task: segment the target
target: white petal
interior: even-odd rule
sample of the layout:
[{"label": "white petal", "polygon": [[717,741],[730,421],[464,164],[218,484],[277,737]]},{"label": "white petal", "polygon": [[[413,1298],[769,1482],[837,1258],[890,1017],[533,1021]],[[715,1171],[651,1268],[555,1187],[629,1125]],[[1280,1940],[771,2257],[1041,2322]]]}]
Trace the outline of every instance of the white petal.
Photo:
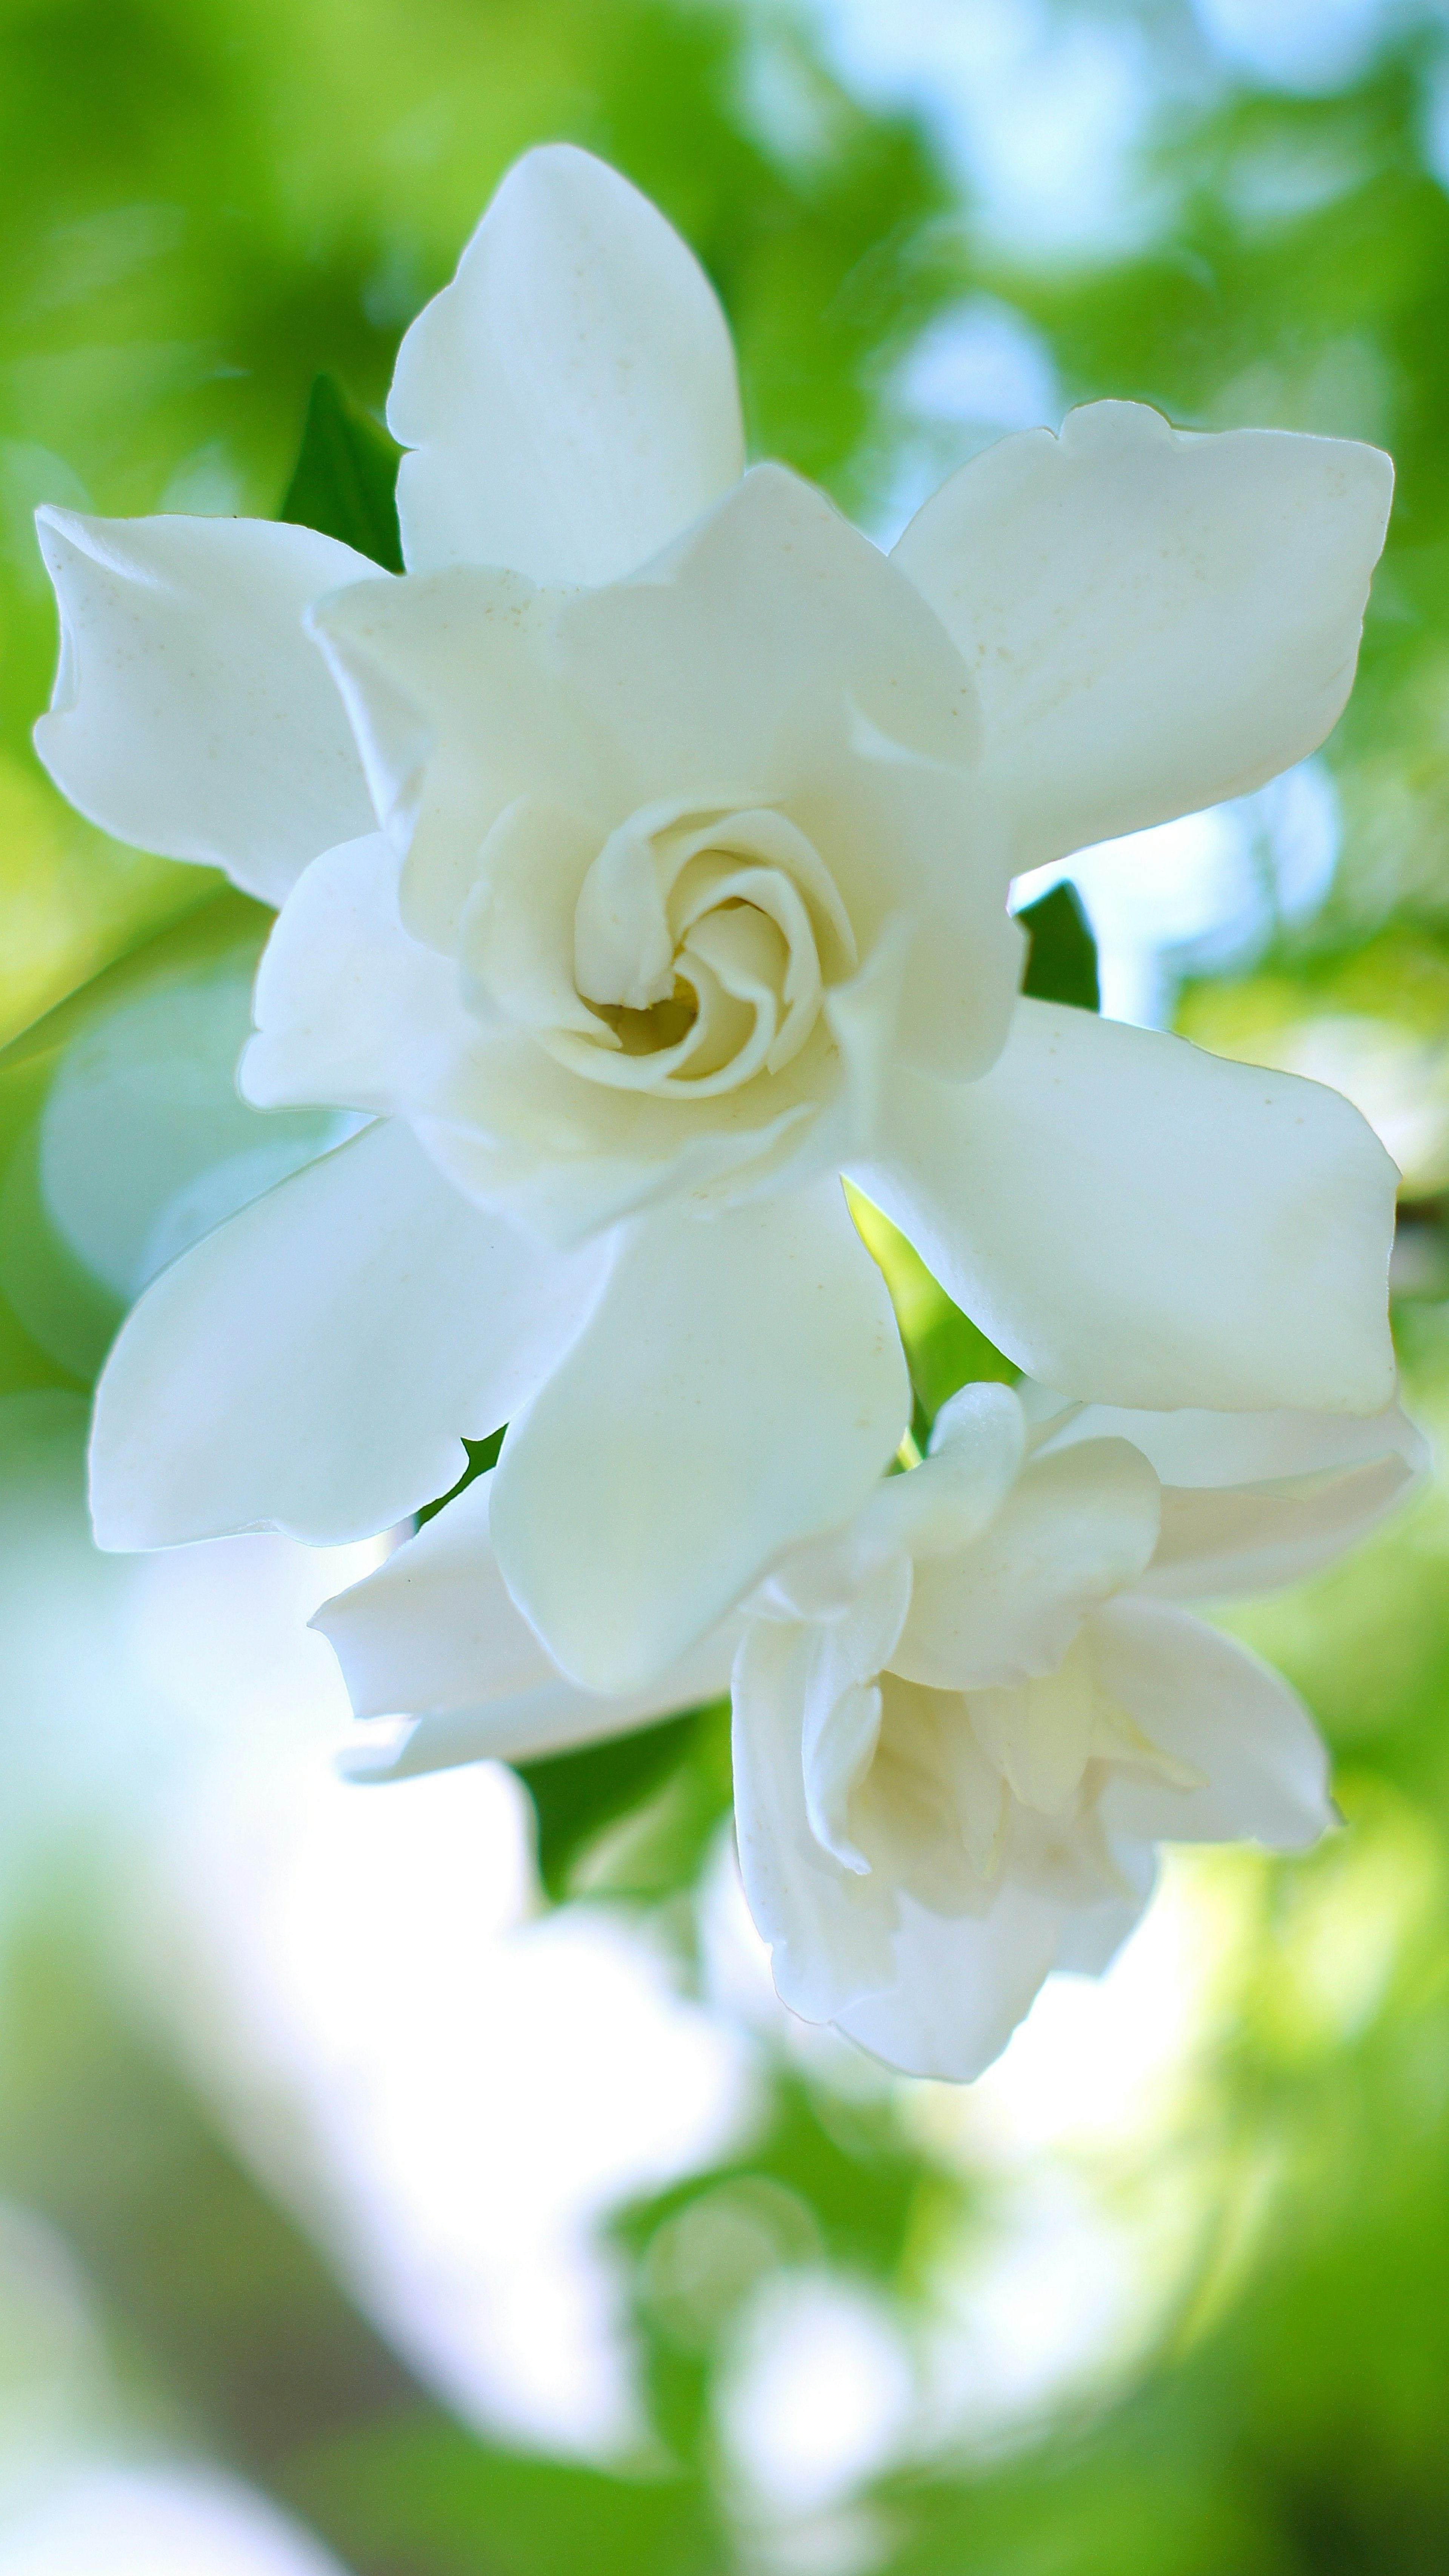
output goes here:
[{"label": "white petal", "polygon": [[[1189,1408],[1164,1413],[1095,1403],[1062,1410],[1062,1427],[1049,1435],[1053,1447],[1104,1437],[1128,1438],[1149,1458],[1164,1485],[1185,1488],[1242,1486],[1356,1468],[1393,1454],[1416,1482],[1429,1472],[1429,1442],[1396,1402],[1379,1413],[1361,1416],[1303,1410],[1226,1413]],[[1018,1392],[1028,1403],[1037,1393],[1027,1381]],[[1045,1410],[1060,1406],[1059,1397],[1045,1397]]]},{"label": "white petal", "polygon": [[[888,2065],[908,2074],[958,2082],[972,2082],[1002,2051],[1060,1957],[1078,1918],[1008,1875],[985,1916],[941,1917],[902,1897],[899,1927],[892,1944],[891,1985],[834,2015],[840,2029]],[[1109,1914],[1118,1941],[1135,1918],[1115,1906],[1088,1909],[1089,1915]]]},{"label": "white petal", "polygon": [[898,1912],[895,1894],[878,1873],[865,1877],[847,1868],[815,1838],[806,1812],[801,1730],[815,1639],[809,1626],[762,1620],[749,1623],[734,1667],[732,1733],[736,1835],[745,1894],[756,1929],[771,1948],[773,1977],[782,2001],[806,2019],[823,2023],[892,1980],[891,1934]]},{"label": "white petal", "polygon": [[962,1387],[937,1412],[919,1483],[892,1477],[867,1508],[901,1520],[903,1542],[917,1561],[952,1553],[974,1541],[1004,1501],[1024,1464],[1026,1424],[1020,1401],[1013,1389],[993,1382],[975,1382]]},{"label": "white petal", "polygon": [[1103,1689],[1163,1753],[1206,1777],[1202,1789],[1178,1790],[1152,1779],[1119,1775],[1103,1791],[1100,1812],[1108,1831],[1136,1840],[1218,1841],[1250,1837],[1272,1848],[1298,1849],[1318,1838],[1331,1822],[1327,1754],[1302,1704],[1284,1680],[1235,1641],[1172,1606],[1135,1598],[1112,1602],[1092,1619],[1087,1634],[1094,1667]]},{"label": "white petal", "polygon": [[520,796],[537,792],[584,814],[597,814],[600,841],[624,794],[610,744],[564,686],[554,665],[553,634],[561,597],[508,570],[461,568],[402,580],[377,578],[332,594],[310,611],[309,623],[350,717],[379,820],[399,854],[408,854],[401,909],[410,931],[449,951],[476,878],[481,845],[502,812]]},{"label": "white petal", "polygon": [[429,1712],[402,1739],[378,1748],[349,1747],[341,1767],[348,1779],[372,1786],[489,1759],[525,1762],[636,1731],[659,1720],[724,1698],[728,1688],[737,1627],[729,1622],[711,1634],[646,1690],[627,1698],[606,1698],[583,1692],[559,1678],[514,1697]]},{"label": "white petal", "polygon": [[[958,770],[973,771],[980,748],[979,711],[959,653],[913,587],[816,489],[779,465],[756,466],[708,518],[627,582],[564,599],[559,605],[552,648],[559,672],[622,761],[629,809],[688,793],[724,805],[749,801],[746,790],[794,789],[813,771],[811,707],[826,721],[845,697],[887,740]],[[996,836],[997,888],[1004,889],[1007,860]],[[856,920],[852,890],[842,887],[848,914]],[[889,882],[890,853],[876,857]],[[963,780],[960,793],[969,812],[971,789]]]},{"label": "white petal", "polygon": [[492,1472],[478,1478],[368,1577],[324,1604],[313,1621],[329,1638],[339,1659],[355,1716],[364,1719],[404,1711],[416,1713],[511,1699],[558,1681],[557,1671],[509,1595],[496,1563],[488,1533]]},{"label": "white petal", "polygon": [[1108,1440],[1051,1454],[1028,1465],[984,1533],[961,1551],[917,1564],[911,1608],[891,1666],[910,1680],[938,1689],[972,1691],[1054,1673],[1089,1611],[1139,1576],[1152,1556],[1159,1525],[1159,1487],[1150,1465],[1127,1441]]},{"label": "white petal", "polygon": [[253,1006],[257,1032],[244,1051],[238,1077],[244,1096],[260,1108],[323,1102],[389,1114],[408,1107],[441,1112],[458,1100],[483,1035],[462,1004],[457,966],[403,931],[397,908],[398,864],[383,836],[375,833],[322,854],[305,870],[283,905],[259,966]]},{"label": "white petal", "polygon": [[851,1514],[892,1457],[910,1410],[904,1360],[883,1280],[851,1224],[838,1183],[827,1182],[708,1219],[663,1212],[626,1228],[605,1295],[574,1351],[508,1435],[494,1487],[492,1534],[509,1588],[569,1678],[604,1693],[642,1688],[724,1614],[779,1549]]},{"label": "white petal", "polygon": [[1032,1376],[1061,1391],[1127,1406],[1259,1410],[1271,1404],[1367,1413],[1382,1409],[1394,1387],[1386,1286],[1396,1171],[1364,1120],[1341,1096],[1317,1084],[1209,1056],[1180,1039],[1023,999],[1002,1059],[980,1083],[956,1087],[905,1074],[896,1077],[879,1158],[851,1175],[907,1235],[955,1300]]},{"label": "white petal", "polygon": [[1059,440],[1043,429],[1008,438],[964,466],[915,517],[895,554],[943,619],[978,681],[988,727],[989,767],[1009,798],[1021,869],[1250,790],[1316,747],[1338,717],[1352,684],[1370,574],[1382,547],[1393,483],[1389,458],[1354,442],[1253,429],[1208,436],[1178,433],[1146,406],[1104,401],[1069,414]]},{"label": "white petal", "polygon": [[[1006,1040],[1022,971],[1021,931],[1004,909],[1010,855],[1000,818],[978,771],[965,778],[955,763],[911,749],[864,717],[852,697],[802,710],[781,732],[773,766],[793,818],[828,859],[858,939],[868,945],[888,911],[904,912],[916,927],[909,972],[911,1009],[902,1037],[902,1057],[916,1068],[951,1080],[972,1079],[990,1067]],[[908,730],[915,684],[908,682],[888,702],[899,729]]]},{"label": "white petal", "polygon": [[1162,1533],[1154,1560],[1143,1579],[1143,1589],[1170,1598],[1226,1597],[1275,1588],[1302,1580],[1353,1545],[1406,1494],[1415,1479],[1402,1457],[1392,1453],[1354,1468],[1236,1488],[1164,1488]]},{"label": "white petal", "polygon": [[562,1680],[503,1586],[488,1534],[491,1473],[478,1479],[364,1581],[323,1605],[311,1623],[327,1635],[338,1656],[357,1717],[420,1709],[427,1712],[402,1741],[349,1752],[347,1776],[372,1784],[487,1759],[523,1760],[614,1736],[722,1696],[727,1691],[739,1622],[718,1628],[649,1690],[630,1699],[606,1699],[582,1692]]},{"label": "white petal", "polygon": [[443,1184],[405,1126],[386,1121],[304,1169],[199,1242],[152,1285],[122,1329],[98,1388],[92,1448],[92,1507],[99,1544],[116,1549],[159,1547],[244,1529],[275,1528],[314,1544],[340,1544],[389,1526],[455,1482],[465,1463],[459,1436],[485,1436],[530,1396],[585,1320],[608,1264],[606,1247],[563,1259],[475,1210]]},{"label": "white petal", "polygon": [[455,279],[411,325],[400,348],[387,417],[394,435],[408,448],[397,481],[405,561],[413,571],[464,562],[509,566],[550,582],[597,583],[615,579],[658,549],[713,503],[743,471],[743,439],[732,349],[719,302],[693,255],[656,210],[616,172],[571,145],[529,151],[508,173],[463,255]]},{"label": "white petal", "polygon": [[61,608],[61,657],[50,711],[35,726],[36,751],[62,791],[87,817],[117,837],[164,856],[222,866],[243,890],[275,904],[318,851],[374,828],[373,810],[343,705],[302,619],[319,596],[376,575],[376,566],[336,540],[296,525],[217,518],[158,517],[107,522],[46,506],[38,514],[39,537]]}]

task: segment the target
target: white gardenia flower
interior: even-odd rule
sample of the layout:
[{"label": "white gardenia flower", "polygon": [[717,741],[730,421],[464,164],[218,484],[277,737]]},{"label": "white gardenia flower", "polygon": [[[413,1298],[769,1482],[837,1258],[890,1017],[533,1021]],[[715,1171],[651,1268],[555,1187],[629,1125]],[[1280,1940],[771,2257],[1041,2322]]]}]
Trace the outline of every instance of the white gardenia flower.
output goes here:
[{"label": "white gardenia flower", "polygon": [[1177,1606],[1186,1599],[1244,1594],[1301,1579],[1353,1542],[1424,1475],[1426,1445],[1396,1405],[1372,1421],[1287,1412],[1230,1416],[1065,1406],[1039,1388],[975,1384],[943,1407],[927,1460],[882,1482],[846,1527],[786,1552],[745,1604],[652,1692],[621,1703],[589,1698],[560,1678],[510,1599],[489,1543],[490,1477],[481,1477],[375,1573],[317,1614],[340,1659],[358,1716],[424,1711],[400,1748],[356,1765],[360,1777],[394,1778],[484,1756],[522,1759],[600,1737],[721,1691],[732,1668],[736,1830],[745,1891],[784,2001],[806,2019],[834,2024],[895,2068],[968,2081],[998,2053],[1053,1968],[1100,1973],[1146,1906],[1160,1842],[1252,1839],[1285,1850],[1312,1843],[1330,1820],[1325,1752],[1300,1701],[1255,1655]]},{"label": "white gardenia flower", "polygon": [[898,1446],[910,1397],[886,1288],[849,1220],[838,1175],[852,1175],[1012,1359],[1058,1388],[1140,1405],[1381,1407],[1393,1383],[1384,1302],[1394,1171],[1359,1114],[1314,1083],[1208,1057],[1179,1040],[1016,998],[1021,941],[1004,908],[1014,872],[1255,786],[1318,744],[1345,702],[1390,497],[1389,461],[1367,446],[1269,431],[1183,436],[1142,406],[1103,403],[991,449],[947,482],[887,559],[794,474],[745,464],[733,357],[716,298],[684,244],[622,179],[572,147],[544,148],[508,174],[450,284],[407,332],[392,392],[405,577],[288,524],[38,514],[63,617],[60,675],[36,744],[72,801],[123,839],[223,868],[282,909],[261,970],[242,1086],[256,1104],[338,1104],[374,1122],[194,1246],[145,1294],[118,1341],[97,1397],[92,1504],[102,1545],[148,1548],[256,1526],[332,1544],[394,1524],[457,1480],[468,1438],[508,1423],[492,1518],[507,1583],[564,1670],[593,1689],[648,1689],[780,1550],[861,1502]]}]

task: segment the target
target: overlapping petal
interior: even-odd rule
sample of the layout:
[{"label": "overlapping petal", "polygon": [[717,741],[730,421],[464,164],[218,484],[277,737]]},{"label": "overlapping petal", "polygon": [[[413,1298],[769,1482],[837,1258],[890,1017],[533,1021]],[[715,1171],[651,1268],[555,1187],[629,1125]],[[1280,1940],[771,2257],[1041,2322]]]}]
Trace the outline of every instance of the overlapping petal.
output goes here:
[{"label": "overlapping petal", "polygon": [[848,2004],[836,2017],[839,2027],[870,2053],[904,2073],[954,2082],[972,2082],[999,2056],[1053,1969],[1067,1965],[1100,1974],[1140,1917],[1150,1886],[1150,1870],[1141,1891],[1078,1908],[1055,1900],[1021,1879],[1007,1879],[989,1911],[981,1916],[938,1916],[904,1896],[900,1901],[900,1926],[891,1944],[891,1981],[886,1988]]},{"label": "overlapping petal", "polygon": [[909,1616],[891,1663],[904,1677],[938,1690],[972,1691],[1054,1673],[1089,1611],[1140,1576],[1151,1559],[1159,1534],[1160,1488],[1150,1465],[1128,1441],[1096,1440],[1028,1463],[982,1535],[952,1554],[918,1563]]},{"label": "overlapping petal", "polygon": [[755,1926],[772,1950],[772,1972],[782,2000],[808,2021],[834,2021],[857,2000],[890,1984],[893,1976],[891,1936],[898,1914],[893,1892],[877,1872],[866,1877],[847,1868],[815,1838],[807,1812],[799,1714],[807,1692],[814,1640],[805,1626],[758,1620],[747,1631],[734,1667],[732,1736],[736,1839],[745,1894]]},{"label": "overlapping petal", "polygon": [[178,516],[108,522],[47,506],[38,513],[39,537],[61,610],[61,656],[50,710],[34,729],[38,754],[64,794],[89,818],[121,839],[165,856],[220,866],[246,892],[278,904],[302,868],[326,847],[372,829],[373,812],[345,709],[301,622],[312,601],[377,573],[371,562],[331,538],[292,524]]},{"label": "overlapping petal", "polygon": [[743,470],[743,440],[732,349],[719,303],[693,255],[655,209],[612,169],[572,146],[533,149],[510,169],[461,259],[456,278],[411,325],[400,350],[387,417],[395,436],[412,450],[399,468],[398,501],[406,563],[415,572],[461,562],[509,566],[545,581],[595,583],[616,579],[665,544],[720,496]]},{"label": "overlapping petal", "polygon": [[1392,464],[1380,451],[1347,441],[1252,429],[1208,436],[1178,432],[1147,406],[1103,401],[1070,413],[1059,438],[1042,429],[1005,439],[966,464],[916,515],[894,554],[958,642],[982,694],[990,766],[1010,803],[1021,869],[1255,788],[1319,745],[1341,711],[1352,683],[1370,575],[1382,546],[1392,490]]},{"label": "overlapping petal", "polygon": [[1273,1849],[1301,1849],[1316,1840],[1333,1822],[1326,1751],[1298,1697],[1280,1677],[1238,1642],[1167,1603],[1127,1597],[1107,1605],[1091,1622],[1090,1649],[1099,1682],[1155,1746],[1204,1780],[1200,1788],[1177,1788],[1145,1775],[1118,1774],[1102,1792],[1101,1817],[1112,1835],[1136,1840],[1226,1841],[1252,1838]]},{"label": "overlapping petal", "polygon": [[195,1245],[148,1289],[122,1329],[98,1388],[91,1458],[93,1518],[102,1547],[155,1548],[243,1529],[275,1528],[314,1544],[339,1544],[386,1528],[456,1482],[466,1462],[460,1435],[484,1437],[530,1397],[586,1320],[608,1268],[608,1245],[591,1246],[569,1259],[547,1254],[500,1220],[484,1217],[441,1181],[405,1126],[383,1121],[284,1182]]},{"label": "overlapping petal", "polygon": [[902,1351],[883,1280],[852,1227],[838,1184],[829,1181],[702,1220],[663,1211],[628,1227],[590,1325],[505,1441],[491,1504],[494,1545],[509,1589],[565,1674],[584,1688],[622,1695],[644,1686],[722,1616],[779,1549],[849,1515],[863,1499],[897,1447],[911,1407]]},{"label": "overlapping petal", "polygon": [[728,1685],[738,1623],[726,1621],[645,1692],[625,1699],[601,1699],[565,1683],[505,1589],[492,1548],[489,1521],[492,1473],[475,1480],[369,1577],[324,1605],[313,1621],[335,1647],[357,1716],[424,1712],[404,1743],[354,1757],[353,1776],[373,1780],[407,1776],[486,1758],[522,1759],[619,1732],[721,1695]]},{"label": "overlapping petal", "polygon": [[1254,1411],[1287,1405],[1365,1413],[1381,1411],[1394,1388],[1386,1288],[1397,1173],[1364,1119],[1337,1094],[1310,1082],[1211,1057],[1176,1038],[1023,999],[1002,1057],[984,1079],[968,1088],[898,1074],[878,1157],[851,1175],[913,1242],[956,1301],[1032,1376],[1066,1393],[1149,1409],[1185,1405]]}]

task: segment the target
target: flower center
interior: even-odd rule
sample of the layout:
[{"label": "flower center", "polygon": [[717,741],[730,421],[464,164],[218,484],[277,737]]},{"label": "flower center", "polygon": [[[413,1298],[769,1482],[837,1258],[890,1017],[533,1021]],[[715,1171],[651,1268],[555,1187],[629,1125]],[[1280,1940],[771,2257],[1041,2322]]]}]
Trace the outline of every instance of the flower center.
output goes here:
[{"label": "flower center", "polygon": [[786,816],[766,804],[677,802],[643,809],[612,833],[586,872],[574,914],[574,988],[593,1023],[550,1030],[549,1051],[581,1073],[619,1088],[702,1097],[738,1088],[760,1072],[776,1073],[798,1056],[816,1026],[826,985],[853,970],[858,959],[850,925],[829,873],[812,843]]}]

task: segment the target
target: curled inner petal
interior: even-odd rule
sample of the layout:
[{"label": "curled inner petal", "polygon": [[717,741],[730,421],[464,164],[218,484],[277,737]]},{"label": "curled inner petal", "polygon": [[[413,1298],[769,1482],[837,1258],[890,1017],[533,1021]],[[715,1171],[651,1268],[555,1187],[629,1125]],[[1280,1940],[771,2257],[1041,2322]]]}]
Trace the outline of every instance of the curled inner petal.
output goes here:
[{"label": "curled inner petal", "polygon": [[525,797],[498,819],[480,853],[478,882],[464,921],[463,962],[481,1008],[524,1022],[556,1061],[611,1089],[700,1099],[739,1089],[760,1073],[778,1073],[800,1053],[817,1025],[827,987],[853,974],[859,957],[849,918],[820,854],[789,816],[754,798],[673,800],[640,809],[600,841],[597,825]]}]

